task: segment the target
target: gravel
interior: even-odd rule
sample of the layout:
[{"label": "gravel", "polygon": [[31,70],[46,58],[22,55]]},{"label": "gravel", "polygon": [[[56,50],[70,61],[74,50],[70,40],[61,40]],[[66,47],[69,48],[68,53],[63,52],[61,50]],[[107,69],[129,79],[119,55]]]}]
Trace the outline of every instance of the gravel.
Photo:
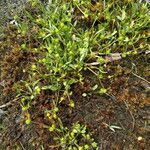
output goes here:
[{"label": "gravel", "polygon": [[0,0],[0,27],[5,25],[6,23],[7,22],[13,20],[13,16],[21,12],[27,2],[27,0]]}]

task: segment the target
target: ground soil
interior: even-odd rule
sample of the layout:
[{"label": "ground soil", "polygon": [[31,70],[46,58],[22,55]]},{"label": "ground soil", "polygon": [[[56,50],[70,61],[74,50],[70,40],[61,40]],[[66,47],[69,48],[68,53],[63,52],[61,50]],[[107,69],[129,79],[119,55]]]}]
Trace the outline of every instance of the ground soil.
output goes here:
[{"label": "ground soil", "polygon": [[[79,122],[85,124],[95,140],[99,145],[99,150],[149,150],[150,144],[150,83],[149,85],[150,73],[149,67],[150,61],[150,55],[142,54],[131,59],[125,58],[118,61],[112,62],[106,65],[106,70],[108,74],[114,76],[109,79],[107,75],[103,80],[94,79],[92,74],[88,72],[85,72],[85,85],[76,84],[72,88],[73,93],[72,98],[75,103],[75,108],[71,109],[65,102],[59,105],[60,110],[59,115],[65,126],[70,127],[72,123]],[[2,108],[6,113],[0,116],[0,149],[5,150],[42,150],[42,144],[45,150],[56,149],[51,133],[41,127],[48,122],[44,118],[43,110],[51,108],[51,104],[50,104],[44,100],[53,99],[53,93],[41,93],[38,99],[38,103],[35,102],[30,113],[33,114],[31,125],[25,125],[24,121],[22,117],[23,115],[21,111],[19,99],[14,101],[15,97],[14,91],[9,92],[5,94],[4,90],[2,81],[0,81],[0,106],[12,101],[11,105]],[[91,92],[91,87],[97,83],[107,88],[108,90],[106,94],[99,94],[96,92]],[[25,77],[18,70],[11,73],[15,75],[14,79],[9,85],[9,89],[13,83]],[[18,64],[15,67],[21,65],[19,60],[23,59],[24,55],[15,53],[15,59],[17,57]],[[1,50],[0,61],[1,65],[6,56],[6,53]],[[32,53],[27,56],[26,62],[31,61]],[[8,80],[10,83],[11,74],[7,68]],[[28,63],[24,63],[21,67],[27,67]],[[11,48],[6,46],[6,51],[9,52]],[[112,126],[116,126],[120,129],[111,129]],[[11,37],[21,43],[18,38]],[[83,93],[87,93],[87,97],[83,97]],[[135,68],[132,67],[134,63]],[[13,62],[12,59],[10,65]]]}]

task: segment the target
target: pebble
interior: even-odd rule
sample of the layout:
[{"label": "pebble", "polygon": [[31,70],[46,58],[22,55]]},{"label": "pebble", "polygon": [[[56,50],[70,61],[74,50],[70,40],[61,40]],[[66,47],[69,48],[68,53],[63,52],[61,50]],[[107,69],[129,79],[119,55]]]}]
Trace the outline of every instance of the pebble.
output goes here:
[{"label": "pebble", "polygon": [[0,118],[1,120],[2,116],[6,114],[8,112],[6,111],[2,111],[4,110],[0,109]]}]

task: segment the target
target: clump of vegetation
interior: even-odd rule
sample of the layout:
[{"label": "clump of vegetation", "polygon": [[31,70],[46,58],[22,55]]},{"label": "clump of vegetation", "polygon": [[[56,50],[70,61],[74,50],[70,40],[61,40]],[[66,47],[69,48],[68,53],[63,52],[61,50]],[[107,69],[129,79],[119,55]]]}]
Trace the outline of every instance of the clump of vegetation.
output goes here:
[{"label": "clump of vegetation", "polygon": [[[85,124],[77,122],[73,122],[70,124],[66,124],[62,117],[63,113],[60,108],[64,105],[68,108],[67,113],[72,112],[76,104],[76,99],[74,99],[74,87],[79,86],[79,88],[86,85],[86,79],[89,74],[92,74],[92,82],[89,87],[88,92],[84,89],[81,93],[81,97],[85,97],[89,94],[108,94],[107,89],[101,82],[102,79],[112,78],[117,75],[111,76],[107,74],[107,67],[110,63],[127,57],[131,58],[145,52],[150,48],[148,42],[150,21],[149,18],[149,4],[132,1],[104,1],[97,2],[89,0],[87,1],[80,1],[74,0],[70,1],[60,0],[43,4],[37,0],[32,0],[28,5],[25,11],[25,16],[14,16],[15,26],[10,28],[9,33],[5,32],[6,34],[4,38],[8,40],[0,42],[3,50],[10,49],[10,52],[6,55],[2,64],[2,77],[6,85],[4,89],[5,95],[13,91],[20,100],[25,123],[30,124],[35,121],[35,116],[40,112],[45,122],[40,123],[44,129],[51,133],[56,148],[71,150],[78,150],[98,149],[98,145],[92,137]],[[41,110],[38,110],[40,104]]]}]

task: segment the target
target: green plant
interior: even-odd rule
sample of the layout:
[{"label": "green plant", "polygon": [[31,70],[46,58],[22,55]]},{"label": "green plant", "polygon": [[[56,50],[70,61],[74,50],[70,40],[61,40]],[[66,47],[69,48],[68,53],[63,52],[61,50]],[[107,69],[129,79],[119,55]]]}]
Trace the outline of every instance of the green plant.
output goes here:
[{"label": "green plant", "polygon": [[[79,84],[84,85],[85,78],[85,74],[89,72],[93,74],[93,87],[89,90],[102,94],[107,94],[107,88],[102,84],[101,80],[111,76],[107,75],[107,66],[111,61],[106,60],[106,56],[117,53],[120,58],[130,57],[137,54],[142,51],[146,51],[149,47],[147,43],[149,35],[148,28],[150,23],[149,18],[149,5],[136,2],[128,1],[98,2],[94,4],[90,1],[70,1],[58,0],[51,3],[41,4],[39,0],[30,1],[31,8],[26,10],[24,17],[15,16],[14,18],[17,22],[17,34],[23,39],[21,43],[19,43],[19,50],[22,52],[31,52],[33,55],[33,60],[28,63],[28,68],[23,68],[23,73],[27,72],[27,78],[16,83],[14,87],[21,100],[22,111],[25,112],[26,125],[32,123],[32,115],[28,112],[32,111],[33,103],[40,104],[40,99],[43,103],[42,104],[48,103],[51,107],[43,110],[44,118],[47,119],[48,123],[43,125],[47,130],[51,132],[59,148],[71,150],[74,149],[84,150],[89,149],[98,149],[97,144],[88,132],[86,127],[77,122],[69,127],[63,125],[63,121],[59,115],[60,109],[60,104],[65,101],[71,111],[76,106],[75,99],[71,99],[74,92],[72,89],[74,85]],[[43,96],[46,92],[54,98],[48,98],[48,99]],[[120,128],[116,126],[107,126],[112,130]],[[83,92],[81,96],[85,97],[89,94]]]},{"label": "green plant", "polygon": [[[63,149],[72,150],[81,150],[94,149],[98,149],[98,146],[96,142],[95,143],[93,138],[91,138],[91,135],[87,133],[87,131],[86,126],[82,125],[78,124],[80,123],[76,123],[72,125],[71,129],[65,128],[61,126],[61,128],[60,129],[56,129],[57,131],[62,132],[63,132],[62,136],[61,137],[57,137],[55,138],[54,136],[54,138],[60,145]],[[84,144],[80,143],[83,139],[86,143]]]}]

